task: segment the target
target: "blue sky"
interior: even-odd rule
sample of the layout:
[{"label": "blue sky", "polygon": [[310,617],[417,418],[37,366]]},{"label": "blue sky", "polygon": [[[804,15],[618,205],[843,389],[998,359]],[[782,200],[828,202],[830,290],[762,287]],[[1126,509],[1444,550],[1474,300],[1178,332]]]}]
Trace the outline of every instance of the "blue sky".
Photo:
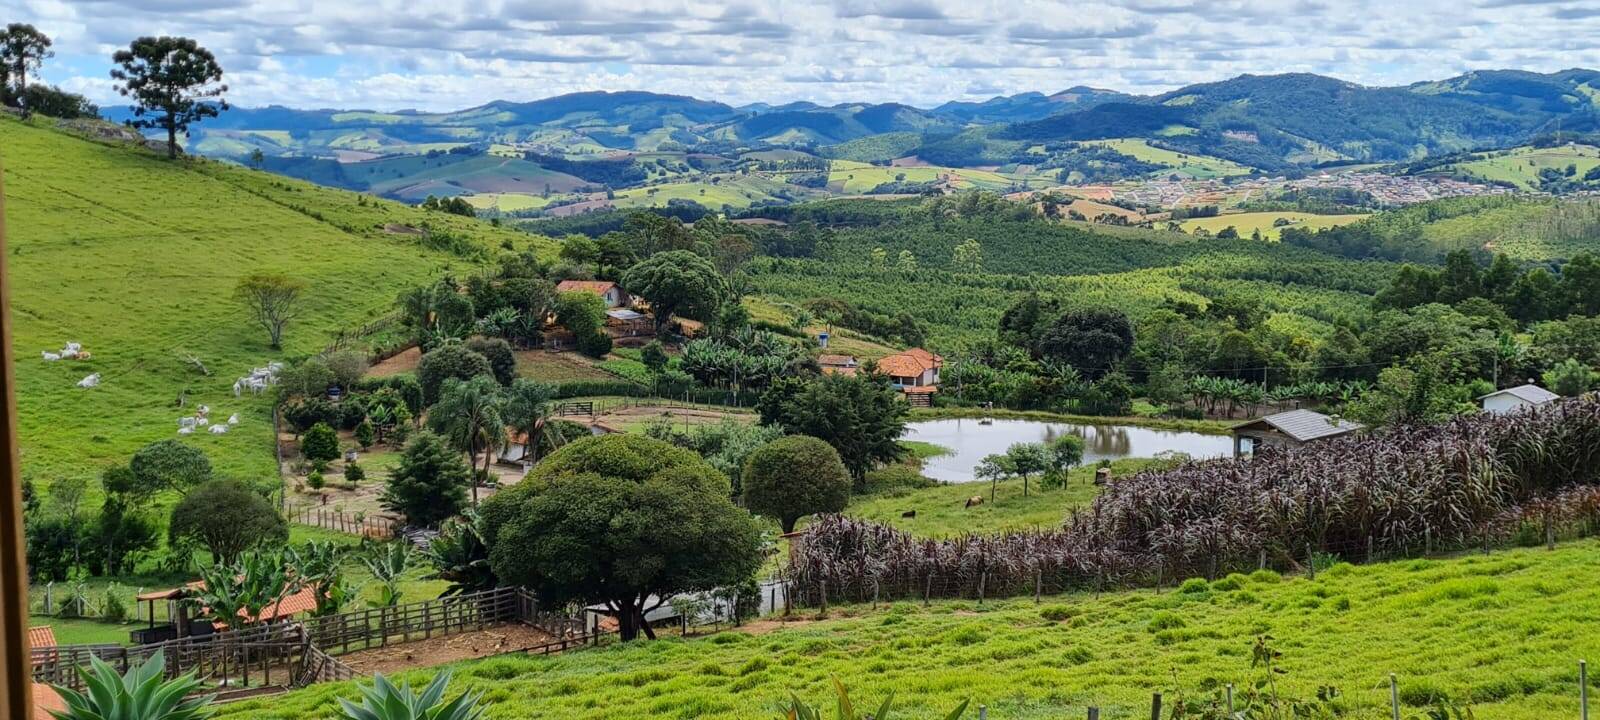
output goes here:
[{"label": "blue sky", "polygon": [[56,39],[57,57],[46,66],[44,78],[104,103],[115,102],[107,58],[137,34],[180,34],[193,37],[220,55],[235,104],[385,109],[457,109],[497,99],[528,100],[574,91],[639,89],[684,94],[732,103],[895,101],[924,106],[1026,91],[1053,92],[1079,84],[1147,94],[1245,73],[1315,72],[1369,85],[1401,84],[1493,67],[1548,71],[1569,67],[1600,67],[1600,0],[1111,0],[1096,3],[1025,0],[840,0],[741,2],[717,0],[496,0],[408,2],[397,0],[7,0],[0,22],[29,21]]}]

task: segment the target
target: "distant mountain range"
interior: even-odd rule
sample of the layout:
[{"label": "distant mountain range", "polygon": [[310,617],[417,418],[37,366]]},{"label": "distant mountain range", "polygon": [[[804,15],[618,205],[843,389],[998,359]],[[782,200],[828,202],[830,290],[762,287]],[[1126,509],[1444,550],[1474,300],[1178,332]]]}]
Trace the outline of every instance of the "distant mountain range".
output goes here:
[{"label": "distant mountain range", "polygon": [[[819,156],[882,163],[902,157],[949,167],[1041,165],[1076,142],[1133,138],[1170,151],[1220,158],[1269,172],[1333,162],[1391,162],[1515,144],[1555,131],[1591,132],[1600,124],[1600,71],[1575,69],[1546,74],[1509,70],[1482,71],[1400,87],[1368,87],[1313,74],[1246,75],[1146,97],[1082,86],[1047,95],[1034,92],[921,108],[893,103],[851,103],[826,107],[807,102],[735,106],[696,98],[638,91],[577,93],[528,102],[497,101],[452,113],[238,107],[196,126],[190,152],[240,159],[260,151],[264,156],[354,162],[393,156],[435,154],[464,146],[499,155],[586,158],[661,153],[736,159],[744,152],[791,148]],[[130,116],[128,107],[109,107],[103,112],[114,121]],[[276,163],[292,175],[296,162]]]}]

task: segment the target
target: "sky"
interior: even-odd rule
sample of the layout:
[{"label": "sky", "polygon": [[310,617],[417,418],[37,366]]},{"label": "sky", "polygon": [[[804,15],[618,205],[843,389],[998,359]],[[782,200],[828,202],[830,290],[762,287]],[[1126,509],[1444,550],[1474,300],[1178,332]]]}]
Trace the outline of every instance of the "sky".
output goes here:
[{"label": "sky", "polygon": [[900,102],[923,107],[1028,91],[1054,92],[1080,84],[1146,95],[1246,73],[1314,72],[1368,85],[1393,85],[1448,77],[1473,69],[1512,68],[1546,72],[1569,67],[1600,67],[1600,0],[1109,0],[1098,2],[1015,0],[688,0],[427,0],[3,0],[0,22],[29,21],[54,39],[57,56],[45,66],[44,79],[108,105],[119,101],[108,73],[110,55],[138,35],[191,36],[218,55],[235,105],[309,108],[454,110],[498,99],[524,101],[583,90],[650,90],[728,102]]}]

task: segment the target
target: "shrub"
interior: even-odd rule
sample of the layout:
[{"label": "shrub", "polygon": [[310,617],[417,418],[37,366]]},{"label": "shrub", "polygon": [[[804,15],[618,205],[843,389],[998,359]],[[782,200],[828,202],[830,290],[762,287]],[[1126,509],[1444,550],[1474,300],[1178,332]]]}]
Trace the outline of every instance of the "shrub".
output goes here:
[{"label": "shrub", "polygon": [[610,353],[613,347],[613,342],[609,335],[602,332],[596,332],[578,336],[576,346],[578,351],[586,356],[594,358],[600,358]]},{"label": "shrub", "polygon": [[123,588],[117,583],[113,582],[105,590],[101,606],[101,615],[104,620],[113,623],[121,623],[126,619],[128,612],[127,602],[123,595]]},{"label": "shrub", "polygon": [[354,438],[363,450],[367,450],[374,444],[375,438],[375,429],[370,421],[364,419],[355,429]]},{"label": "shrub", "polygon": [[1048,605],[1040,609],[1040,615],[1045,619],[1054,622],[1059,622],[1072,618],[1076,613],[1070,606],[1062,605]]},{"label": "shrub", "polygon": [[363,468],[358,464],[354,462],[346,463],[344,470],[345,480],[353,486],[365,480],[365,473]]},{"label": "shrub", "polygon": [[1202,578],[1189,578],[1182,583],[1177,591],[1181,594],[1203,594],[1209,592],[1211,588],[1210,583]]},{"label": "shrub", "polygon": [[1152,614],[1149,621],[1148,628],[1151,632],[1155,632],[1182,628],[1186,626],[1186,622],[1177,614],[1167,611],[1159,611]]},{"label": "shrub", "polygon": [[314,490],[322,490],[325,486],[325,479],[321,471],[313,469],[308,475],[306,479],[306,485]]},{"label": "shrub", "polygon": [[304,457],[313,462],[328,462],[339,458],[339,443],[336,431],[326,423],[318,423],[310,428],[304,435],[301,449]]}]

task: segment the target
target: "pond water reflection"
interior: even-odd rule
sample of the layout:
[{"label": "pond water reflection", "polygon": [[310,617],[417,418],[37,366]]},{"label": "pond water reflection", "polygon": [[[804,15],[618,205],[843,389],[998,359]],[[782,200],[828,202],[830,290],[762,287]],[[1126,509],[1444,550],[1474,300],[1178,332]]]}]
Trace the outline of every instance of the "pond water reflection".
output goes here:
[{"label": "pond water reflection", "polygon": [[1179,452],[1198,458],[1225,456],[1232,452],[1232,442],[1229,436],[1121,425],[1086,425],[1026,420],[993,420],[991,424],[980,424],[979,419],[952,419],[909,423],[903,439],[932,443],[949,449],[952,453],[929,459],[924,464],[923,473],[931,478],[948,482],[973,481],[973,469],[987,455],[1004,452],[1011,444],[1022,442],[1047,442],[1067,433],[1078,435],[1085,440],[1084,464],[1130,457],[1149,458],[1165,452]]}]

